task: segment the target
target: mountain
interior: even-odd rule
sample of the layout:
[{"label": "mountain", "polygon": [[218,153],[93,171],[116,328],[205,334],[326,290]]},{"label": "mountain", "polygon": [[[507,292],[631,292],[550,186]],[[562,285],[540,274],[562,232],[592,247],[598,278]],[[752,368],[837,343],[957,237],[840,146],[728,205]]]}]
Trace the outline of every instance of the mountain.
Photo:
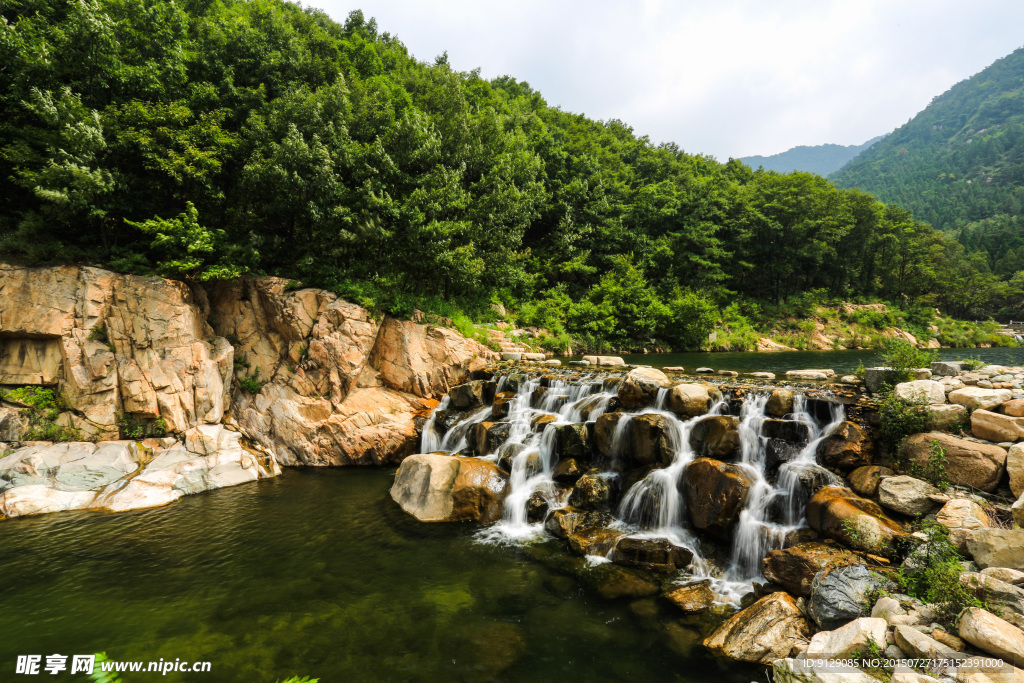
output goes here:
[{"label": "mountain", "polygon": [[833,175],[832,179],[839,187],[864,189],[886,202],[897,203],[940,230],[956,235],[969,252],[985,253],[990,270],[1004,276],[1024,269],[1024,223],[1021,216],[1024,205],[1024,48],[1020,48],[935,98],[923,111]]},{"label": "mountain", "polygon": [[798,146],[784,152],[769,156],[757,156],[744,157],[739,160],[755,169],[761,166],[766,170],[787,173],[795,170],[815,173],[819,175],[826,176],[842,168],[845,164],[885,136],[878,136],[860,145],[845,146],[834,144],[826,144],[814,146]]}]

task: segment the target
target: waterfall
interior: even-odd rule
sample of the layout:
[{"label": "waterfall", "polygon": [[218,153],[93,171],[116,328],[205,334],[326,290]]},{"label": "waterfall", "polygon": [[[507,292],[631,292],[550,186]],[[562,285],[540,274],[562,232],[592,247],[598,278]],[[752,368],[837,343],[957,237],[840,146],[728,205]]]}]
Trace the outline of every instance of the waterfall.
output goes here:
[{"label": "waterfall", "polygon": [[817,423],[806,409],[806,399],[802,394],[794,398],[794,413],[800,421],[809,425],[809,441],[801,450],[797,457],[781,466],[779,471],[778,482],[779,488],[782,492],[783,514],[786,523],[794,527],[802,523],[806,501],[803,486],[800,480],[800,475],[812,469],[828,480],[828,485],[842,486],[842,480],[838,477],[817,465],[817,450],[822,441],[836,431],[845,418],[845,410],[841,404],[831,404],[830,408],[831,412],[830,421],[823,429],[819,429]]},{"label": "waterfall", "polygon": [[436,429],[436,420],[438,413],[448,408],[450,401],[449,396],[445,395],[439,404],[432,413],[428,421],[424,426],[421,439],[420,450],[421,453],[430,453],[442,450],[442,438]]}]

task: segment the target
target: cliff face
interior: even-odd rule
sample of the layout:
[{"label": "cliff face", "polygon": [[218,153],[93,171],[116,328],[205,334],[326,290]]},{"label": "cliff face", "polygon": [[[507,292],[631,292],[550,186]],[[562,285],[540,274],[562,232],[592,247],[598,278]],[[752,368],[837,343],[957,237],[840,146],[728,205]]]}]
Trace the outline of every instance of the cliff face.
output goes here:
[{"label": "cliff face", "polygon": [[[21,268],[0,263],[0,387],[35,385],[51,388],[63,401],[57,423],[77,430],[89,441],[118,440],[125,424],[164,426],[169,438],[147,440],[149,448],[181,452],[176,458],[215,456],[221,438],[208,438],[211,433],[231,432],[231,450],[247,472],[272,477],[278,465],[395,464],[416,448],[416,419],[453,385],[466,381],[473,371],[498,358],[491,350],[452,331],[388,318],[376,319],[368,311],[319,289],[287,291],[286,282],[272,277],[219,284],[206,290],[174,281],[117,274],[89,267]],[[59,472],[66,449],[46,453],[46,466],[40,473],[26,447],[4,452],[8,446],[23,446],[28,423],[18,405],[0,405],[0,480],[0,506],[19,486],[19,473],[34,472],[31,485],[60,490]],[[89,496],[76,496],[70,508],[91,507]],[[0,509],[0,514],[27,514],[34,510],[28,504],[19,511]],[[149,460],[140,456],[133,466],[142,468]],[[252,467],[253,456],[264,465]],[[69,509],[64,501],[55,509]]]}]

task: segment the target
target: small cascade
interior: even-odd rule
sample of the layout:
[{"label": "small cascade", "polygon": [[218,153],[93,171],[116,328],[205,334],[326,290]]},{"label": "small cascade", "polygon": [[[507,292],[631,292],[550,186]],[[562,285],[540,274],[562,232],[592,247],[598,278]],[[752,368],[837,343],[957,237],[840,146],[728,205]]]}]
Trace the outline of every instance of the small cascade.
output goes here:
[{"label": "small cascade", "polygon": [[430,453],[442,450],[442,436],[437,432],[436,425],[436,419],[438,414],[442,411],[447,410],[450,403],[450,397],[445,395],[439,404],[432,413],[428,421],[424,426],[421,439],[420,450],[421,453]]},{"label": "small cascade", "polygon": [[490,414],[491,410],[490,406],[483,406],[468,417],[462,420],[447,431],[442,440],[439,450],[454,453],[460,453],[469,447],[468,438],[471,429],[481,422],[485,421]]},{"label": "small cascade", "polygon": [[841,486],[843,480],[817,464],[817,453],[820,443],[837,430],[845,418],[845,410],[841,404],[831,404],[830,422],[823,428],[819,428],[817,423],[806,409],[806,396],[799,395],[794,398],[794,417],[809,426],[809,439],[796,458],[783,464],[779,469],[778,486],[782,493],[783,507],[783,517],[787,525],[796,526],[802,522],[807,499],[800,476],[814,470],[815,475],[824,478],[829,486]]},{"label": "small cascade", "polygon": [[528,523],[528,503],[533,494],[543,488],[553,489],[552,473],[556,459],[556,433],[554,424],[547,424],[537,445],[525,449],[513,458],[508,486],[510,492],[506,499],[502,518],[492,530],[508,539],[523,540],[536,537],[542,532],[542,525]]}]

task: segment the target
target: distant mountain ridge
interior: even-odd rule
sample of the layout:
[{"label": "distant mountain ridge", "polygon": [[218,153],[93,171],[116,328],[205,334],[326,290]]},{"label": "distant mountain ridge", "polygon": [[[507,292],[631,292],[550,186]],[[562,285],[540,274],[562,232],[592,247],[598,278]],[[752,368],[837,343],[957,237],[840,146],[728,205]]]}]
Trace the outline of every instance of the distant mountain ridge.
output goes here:
[{"label": "distant mountain ridge", "polygon": [[766,170],[787,173],[795,170],[815,173],[819,175],[826,176],[837,171],[872,145],[886,136],[882,135],[874,138],[860,145],[845,146],[836,144],[826,144],[814,146],[798,146],[776,155],[743,157],[739,160],[755,169],[760,166]]}]

